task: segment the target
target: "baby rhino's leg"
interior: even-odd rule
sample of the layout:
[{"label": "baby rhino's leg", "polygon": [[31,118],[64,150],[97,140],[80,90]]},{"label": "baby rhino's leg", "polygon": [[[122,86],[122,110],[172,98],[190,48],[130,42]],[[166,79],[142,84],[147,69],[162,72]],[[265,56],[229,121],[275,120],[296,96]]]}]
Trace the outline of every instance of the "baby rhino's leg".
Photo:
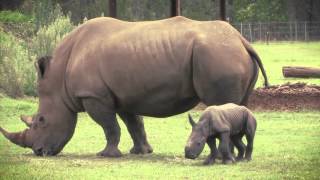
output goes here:
[{"label": "baby rhino's leg", "polygon": [[238,154],[236,158],[237,161],[241,161],[243,158],[246,146],[245,145],[242,140],[243,134],[237,134],[239,135],[232,136],[231,139],[234,144],[236,147],[238,151]]},{"label": "baby rhino's leg", "polygon": [[217,148],[216,147],[216,141],[215,137],[211,136],[212,137],[208,137],[207,142],[208,145],[211,151],[209,156],[207,158],[203,163],[205,165],[209,165],[214,163],[216,158],[217,158],[218,152]]},{"label": "baby rhino's leg", "polygon": [[222,159],[224,164],[230,164],[234,162],[235,161],[230,151],[230,146],[229,148],[230,142],[230,132],[228,131],[229,132],[224,132],[220,134],[220,138],[219,151],[220,151],[222,155]]},{"label": "baby rhino's leg", "polygon": [[245,133],[245,134],[247,141],[247,146],[245,154],[245,159],[249,161],[252,159],[253,144],[256,128],[256,121],[254,117],[250,115],[248,117],[247,127]]}]

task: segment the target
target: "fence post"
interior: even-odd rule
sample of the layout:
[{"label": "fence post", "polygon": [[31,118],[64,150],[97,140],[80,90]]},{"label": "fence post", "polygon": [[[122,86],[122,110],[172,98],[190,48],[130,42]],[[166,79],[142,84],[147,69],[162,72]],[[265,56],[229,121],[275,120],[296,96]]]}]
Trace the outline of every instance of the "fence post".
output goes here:
[{"label": "fence post", "polygon": [[253,40],[252,35],[251,23],[249,23],[249,30],[250,42],[254,41]]},{"label": "fence post", "polygon": [[220,20],[226,21],[226,0],[220,0],[220,13],[219,11],[220,15]]},{"label": "fence post", "polygon": [[109,16],[115,18],[117,17],[117,1],[115,0],[109,0]]},{"label": "fence post", "polygon": [[292,25],[290,21],[289,23],[289,33],[290,31],[289,36],[289,40],[292,41],[293,40],[292,37]]},{"label": "fence post", "polygon": [[298,37],[297,26],[297,22],[295,22],[295,41],[297,41]]},{"label": "fence post", "polygon": [[307,22],[305,20],[304,29],[305,41],[307,41]]},{"label": "fence post", "polygon": [[262,36],[261,38],[262,34],[261,30],[262,32],[261,27],[261,22],[259,22],[259,41],[262,41]]},{"label": "fence post", "polygon": [[181,5],[180,0],[171,0],[171,17],[178,16],[182,15],[181,14]]},{"label": "fence post", "polygon": [[240,32],[242,36],[243,34],[243,27],[241,26],[243,26],[241,21],[240,26]]}]

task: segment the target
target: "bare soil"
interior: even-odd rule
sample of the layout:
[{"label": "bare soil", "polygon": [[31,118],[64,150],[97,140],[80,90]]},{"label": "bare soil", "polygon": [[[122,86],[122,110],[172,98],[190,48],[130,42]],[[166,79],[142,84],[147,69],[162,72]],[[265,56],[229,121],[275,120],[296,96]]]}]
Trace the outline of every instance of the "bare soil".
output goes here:
[{"label": "bare soil", "polygon": [[[320,86],[314,85],[308,85],[304,83],[299,83],[291,84],[287,84],[271,86],[267,88],[257,88],[250,96],[248,107],[253,110],[267,110],[288,111],[311,110],[320,110]],[[200,103],[195,109],[204,109],[206,106]]]},{"label": "bare soil", "polygon": [[301,110],[305,109],[316,110],[320,110],[320,86],[314,85],[308,85],[304,83],[297,83],[293,84],[286,84],[277,86],[273,86],[266,88],[259,88],[254,91],[250,96],[249,105],[248,105],[250,109],[263,110]]}]

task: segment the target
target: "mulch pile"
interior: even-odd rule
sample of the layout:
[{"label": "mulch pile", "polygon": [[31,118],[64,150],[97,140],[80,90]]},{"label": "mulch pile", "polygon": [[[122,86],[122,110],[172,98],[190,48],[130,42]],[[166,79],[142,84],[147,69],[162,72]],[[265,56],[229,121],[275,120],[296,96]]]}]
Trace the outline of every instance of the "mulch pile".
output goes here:
[{"label": "mulch pile", "polygon": [[308,85],[305,83],[298,83],[292,84],[289,83],[275,86],[271,86],[267,88],[259,88],[254,91],[250,96],[249,105],[248,105],[250,109],[261,110],[293,110],[293,111],[306,109],[311,110],[320,110],[320,86],[314,85]]},{"label": "mulch pile", "polygon": [[[252,110],[267,110],[288,111],[311,110],[320,110],[320,86],[314,85],[308,85],[305,83],[297,83],[293,84],[287,83],[287,84],[271,86],[267,88],[258,88],[254,90],[250,97],[248,107]],[[206,106],[201,103],[195,108],[202,111]]]}]

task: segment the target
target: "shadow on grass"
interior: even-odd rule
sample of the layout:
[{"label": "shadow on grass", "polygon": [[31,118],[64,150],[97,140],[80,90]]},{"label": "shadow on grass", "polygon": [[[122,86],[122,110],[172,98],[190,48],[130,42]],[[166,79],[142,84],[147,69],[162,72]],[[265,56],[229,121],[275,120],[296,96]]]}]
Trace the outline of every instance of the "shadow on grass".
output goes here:
[{"label": "shadow on grass", "polygon": [[185,160],[185,159],[182,155],[178,155],[158,154],[154,154],[156,153],[142,155],[128,154],[123,154],[123,156],[118,158],[114,158],[106,157],[96,156],[96,154],[81,154],[65,153],[67,154],[62,154],[57,156],[57,159],[74,160],[83,160],[102,161],[114,161],[112,162],[120,161],[118,162],[133,161],[155,162],[170,163],[179,162]]},{"label": "shadow on grass", "polygon": [[97,166],[101,166],[109,164],[113,165],[134,164],[138,164],[142,162],[149,164],[169,164],[175,166],[187,166],[200,167],[223,166],[232,166],[237,164],[247,163],[245,162],[237,162],[232,165],[228,165],[222,164],[222,160],[218,159],[217,158],[215,163],[210,165],[204,165],[203,162],[207,155],[202,155],[197,158],[193,160],[185,158],[183,154],[179,155],[160,153],[155,153],[142,155],[128,154],[123,154],[123,156],[118,158],[113,158],[97,156],[95,153],[86,153],[82,154],[74,153],[61,153],[56,156],[37,156],[32,153],[26,153],[24,154],[7,154],[5,157],[4,154],[0,154],[0,164],[7,163],[14,165],[23,165],[32,161],[57,164],[62,163],[70,163],[74,166],[78,166],[94,164]]},{"label": "shadow on grass", "polygon": [[[106,157],[96,156],[96,154],[83,154],[67,153],[63,153],[56,156],[45,156],[47,157],[40,156],[36,156],[31,153],[27,153],[29,154],[22,154],[21,156],[26,158],[27,159],[40,160],[63,161],[83,161],[98,162],[119,163],[136,163],[141,162],[152,163],[169,164],[178,165],[185,166],[183,165],[200,166],[212,166],[210,165],[203,165],[203,161],[205,160],[205,156],[201,156],[195,160],[187,159],[182,155],[162,154],[157,154],[155,153],[142,155],[128,154],[123,154],[123,156],[118,158],[114,158]],[[219,165],[225,165],[223,164],[222,164],[221,160],[215,160],[217,161],[213,164],[214,166]]]}]

